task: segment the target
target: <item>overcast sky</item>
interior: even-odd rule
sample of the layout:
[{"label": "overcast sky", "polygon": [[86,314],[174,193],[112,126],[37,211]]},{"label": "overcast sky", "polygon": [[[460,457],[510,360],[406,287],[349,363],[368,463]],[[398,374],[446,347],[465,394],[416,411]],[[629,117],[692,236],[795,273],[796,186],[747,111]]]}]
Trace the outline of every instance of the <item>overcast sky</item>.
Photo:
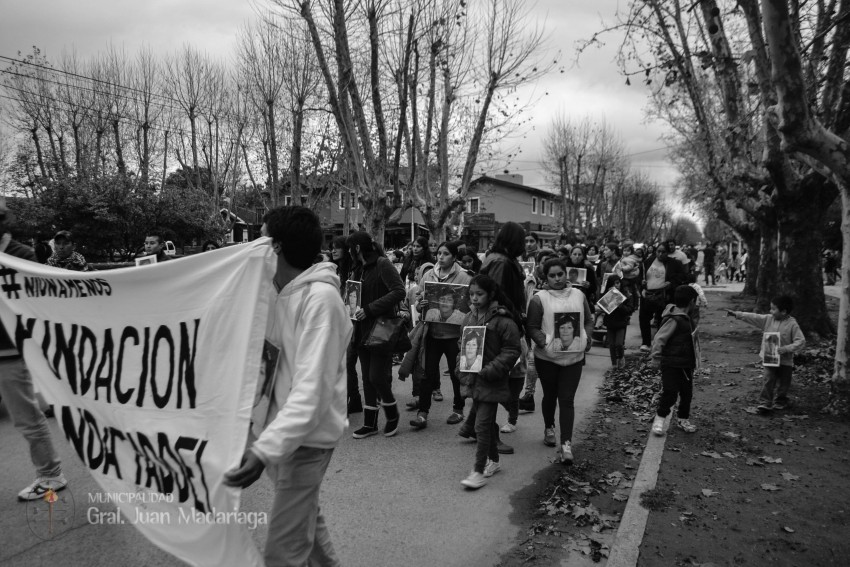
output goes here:
[{"label": "overcast sky", "polygon": [[[605,49],[588,51],[574,67],[575,41],[587,38],[601,28],[603,19],[610,22],[618,4],[625,5],[625,0],[539,0],[534,11],[549,33],[552,52],[561,51],[566,72],[556,72],[538,85],[537,92],[550,94],[540,98],[533,110],[534,119],[521,139],[523,151],[509,167],[511,172],[523,174],[525,184],[545,188],[546,184],[539,162],[541,156],[540,143],[552,116],[562,113],[577,121],[587,116],[595,119],[602,117],[619,132],[632,158],[633,167],[644,171],[670,193],[675,183],[676,173],[667,160],[659,136],[665,127],[643,120],[647,93],[639,80],[627,87],[614,61],[617,38],[611,36]],[[19,51],[29,53],[35,44],[55,62],[63,49],[74,47],[84,58],[104,49],[109,41],[124,46],[130,54],[145,43],[158,52],[171,52],[188,42],[212,54],[229,57],[234,51],[237,28],[254,16],[252,4],[245,0],[75,0],[0,0],[0,55],[15,57]]]}]

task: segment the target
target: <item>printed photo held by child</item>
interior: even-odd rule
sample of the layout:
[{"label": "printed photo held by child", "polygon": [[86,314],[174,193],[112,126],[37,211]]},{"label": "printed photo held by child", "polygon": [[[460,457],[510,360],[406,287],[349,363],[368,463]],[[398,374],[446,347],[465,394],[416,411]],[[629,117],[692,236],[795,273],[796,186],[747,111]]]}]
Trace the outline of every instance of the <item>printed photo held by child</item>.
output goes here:
[{"label": "printed photo held by child", "polygon": [[[501,470],[497,448],[499,431],[496,422],[497,405],[510,401],[509,374],[521,354],[521,336],[517,321],[519,317],[504,306],[504,299],[501,295],[498,284],[487,275],[475,275],[469,285],[471,311],[464,318],[462,329],[470,327],[486,327],[480,371],[474,372],[458,371],[462,396],[472,398],[475,417],[475,429],[477,445],[473,470],[461,483],[467,488],[474,490],[484,486],[489,478]],[[463,361],[463,345],[459,344],[457,368],[465,368]]]},{"label": "printed photo held by child", "polygon": [[689,421],[693,390],[693,376],[697,361],[693,337],[694,329],[689,313],[693,310],[698,296],[696,291],[688,285],[680,285],[674,290],[674,304],[667,306],[662,314],[662,323],[653,340],[650,355],[650,364],[661,369],[662,391],[651,432],[656,435],[663,435],[665,421],[678,397],[677,426],[687,433],[696,432],[696,426]]},{"label": "printed photo held by child", "polygon": [[621,278],[614,273],[608,277],[603,294],[607,293],[611,288],[616,289],[626,296],[626,300],[618,306],[609,314],[604,315],[603,320],[606,330],[607,339],[612,367],[617,368],[624,368],[625,364],[624,357],[624,349],[626,330],[630,322],[630,317],[635,309],[634,302],[635,298],[631,294]]},{"label": "printed photo held by child", "polygon": [[[764,366],[764,383],[759,399],[758,409],[764,412],[787,408],[790,403],[788,394],[792,378],[794,362],[794,353],[799,352],[805,345],[805,337],[797,322],[790,314],[793,309],[793,299],[786,295],[779,295],[771,301],[769,314],[759,314],[746,312],[727,310],[727,315],[732,316],[762,330],[765,333],[779,333],[779,346],[777,350],[780,359],[778,367]],[[761,359],[765,362],[764,342],[762,340]]]}]

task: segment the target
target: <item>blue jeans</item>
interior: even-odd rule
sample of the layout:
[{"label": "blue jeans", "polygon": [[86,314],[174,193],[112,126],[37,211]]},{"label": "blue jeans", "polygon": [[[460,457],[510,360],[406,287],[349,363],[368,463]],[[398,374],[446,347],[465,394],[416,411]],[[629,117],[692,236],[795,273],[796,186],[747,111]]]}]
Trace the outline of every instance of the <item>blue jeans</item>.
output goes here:
[{"label": "blue jeans", "polygon": [[267,567],[277,566],[296,567],[312,566],[323,567],[338,567],[340,563],[335,553],[326,524],[319,507],[319,490],[334,449],[321,449],[302,446],[291,456],[281,463],[269,466],[267,472],[275,482],[275,492],[264,557]]},{"label": "blue jeans", "polygon": [[23,435],[29,444],[31,459],[36,468],[37,477],[51,477],[61,475],[61,462],[52,442],[47,420],[40,409],[34,390],[31,378],[22,358],[0,359],[0,396],[5,404],[15,426]]}]

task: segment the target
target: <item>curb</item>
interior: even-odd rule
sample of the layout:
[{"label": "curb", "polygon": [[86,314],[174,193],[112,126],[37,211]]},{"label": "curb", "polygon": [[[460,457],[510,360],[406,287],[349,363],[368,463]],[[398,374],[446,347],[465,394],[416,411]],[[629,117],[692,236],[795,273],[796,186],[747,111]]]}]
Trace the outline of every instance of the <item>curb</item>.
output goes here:
[{"label": "curb", "polygon": [[665,443],[673,412],[665,418],[665,435],[657,436],[649,432],[646,447],[616,535],[610,550],[606,567],[633,567],[637,565],[639,551],[649,514],[649,510],[640,505],[640,496],[643,492],[653,489],[656,485],[659,470]]}]

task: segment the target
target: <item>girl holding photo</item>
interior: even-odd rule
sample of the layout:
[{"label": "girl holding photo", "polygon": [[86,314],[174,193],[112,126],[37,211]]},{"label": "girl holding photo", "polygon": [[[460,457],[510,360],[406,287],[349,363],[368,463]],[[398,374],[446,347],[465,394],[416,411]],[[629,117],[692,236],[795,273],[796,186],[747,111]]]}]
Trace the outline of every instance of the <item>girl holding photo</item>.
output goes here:
[{"label": "girl holding photo", "polygon": [[[425,379],[420,387],[419,406],[419,415],[426,419],[431,406],[432,396],[434,401],[443,401],[443,396],[440,389],[440,360],[445,355],[450,374],[453,390],[453,411],[447,419],[447,424],[456,424],[463,421],[464,401],[460,394],[459,385],[455,370],[455,365],[458,355],[458,340],[461,336],[460,325],[462,313],[456,310],[454,297],[441,297],[439,309],[430,309],[429,301],[423,293],[428,282],[465,285],[472,279],[457,263],[459,251],[455,242],[443,242],[437,248],[437,260],[433,269],[426,271],[421,279],[417,307],[427,326],[424,337],[425,359]],[[425,427],[426,423],[421,420],[419,428]]]},{"label": "girl holding photo", "polygon": [[609,314],[604,315],[603,320],[606,330],[610,356],[613,368],[624,368],[624,346],[626,330],[630,322],[630,317],[634,310],[634,297],[630,292],[628,287],[623,285],[623,281],[617,274],[613,274],[608,277],[603,295],[611,289],[616,289],[625,296],[626,300]]},{"label": "girl holding photo", "polygon": [[[533,297],[528,305],[527,320],[527,332],[535,344],[534,353],[535,364],[543,390],[542,410],[544,421],[544,443],[549,446],[556,446],[555,427],[555,408],[560,405],[560,454],[562,463],[571,464],[573,460],[571,443],[574,421],[574,399],[580,380],[586,352],[590,347],[593,328],[592,314],[586,296],[569,283],[566,263],[557,257],[546,261],[543,270],[547,279],[548,289],[542,290]],[[579,312],[581,320],[579,334],[570,345],[573,350],[566,352],[556,349],[560,342],[555,337],[556,314]]]},{"label": "girl holding photo", "polygon": [[[501,470],[497,448],[499,431],[496,422],[498,404],[510,401],[509,374],[521,354],[519,316],[505,305],[498,284],[487,275],[477,275],[471,279],[469,291],[471,310],[465,317],[462,327],[486,327],[480,372],[460,372],[461,395],[472,398],[475,416],[475,429],[477,445],[473,471],[461,482],[466,488],[477,489],[486,484],[488,478]],[[458,365],[462,366],[461,357],[468,355],[458,352]]]}]

